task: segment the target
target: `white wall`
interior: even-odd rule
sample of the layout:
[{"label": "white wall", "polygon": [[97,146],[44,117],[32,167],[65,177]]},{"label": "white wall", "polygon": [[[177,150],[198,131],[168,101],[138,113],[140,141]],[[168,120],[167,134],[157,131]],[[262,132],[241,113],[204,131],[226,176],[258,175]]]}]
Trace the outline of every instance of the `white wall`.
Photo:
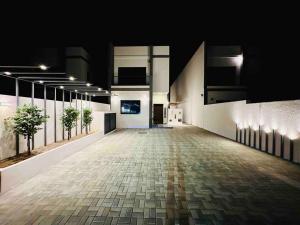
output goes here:
[{"label": "white wall", "polygon": [[204,42],[198,49],[193,56],[184,69],[180,75],[171,87],[171,91],[177,94],[171,93],[171,97],[173,102],[176,95],[176,102],[180,102],[179,103],[178,107],[183,109],[183,122],[197,126],[201,127],[203,124],[203,111],[201,106],[204,104],[204,97],[200,96],[204,94]]},{"label": "white wall", "polygon": [[[280,139],[279,133],[285,133],[284,158],[288,159],[289,153],[289,139],[295,139],[294,152],[294,162],[300,162],[300,145],[299,141],[300,123],[300,100],[294,101],[287,101],[264,103],[250,104],[246,104],[246,101],[240,101],[208,105],[204,105],[204,100],[201,94],[203,90],[204,53],[203,45],[201,45],[172,86],[171,89],[171,102],[180,102],[178,107],[183,109],[184,122],[200,127],[230,139],[235,140],[236,136],[236,123],[241,127],[252,127],[252,129],[258,129],[259,123],[263,130],[270,130],[274,129],[277,131],[276,138],[276,155],[279,156],[280,152]],[[265,152],[265,133],[262,137],[262,148]],[[272,144],[272,139],[269,135],[269,147],[268,152],[271,152]],[[250,141],[246,139],[247,144]],[[253,145],[253,137],[251,142]]]},{"label": "white wall", "polygon": [[[13,133],[9,133],[5,127],[4,120],[5,119],[14,115],[16,108],[16,96],[0,95],[0,159],[4,159],[15,155],[15,136]],[[91,102],[91,106],[93,113],[92,131],[103,130],[103,121],[101,112],[110,110],[110,106],[106,104]],[[47,115],[51,117],[47,121],[47,144],[50,144],[54,142],[54,101],[50,100],[47,100]],[[57,113],[57,117],[56,121],[57,123],[57,141],[62,140],[62,127],[61,123],[62,109],[62,102],[57,100],[56,107]],[[34,142],[35,148],[44,146],[44,125],[41,125],[39,130],[34,137]],[[20,152],[24,152],[27,151],[26,142],[22,136],[20,136]],[[44,99],[34,99],[34,104],[43,110],[44,106]],[[20,97],[20,106],[24,104],[31,104],[31,98]],[[78,134],[80,134],[80,120],[78,120]],[[89,102],[83,101],[83,107],[88,106]],[[69,102],[65,102],[65,108],[70,106]],[[75,128],[72,129],[72,136],[76,135],[75,134]],[[80,111],[80,100],[78,100],[78,108]],[[75,108],[75,99],[71,105]],[[67,138],[67,132],[65,132],[65,138]],[[85,130],[82,131],[85,133]]]},{"label": "white wall", "polygon": [[[149,91],[112,91],[112,94],[118,95],[116,96],[112,96],[111,99],[111,111],[116,113],[117,127],[118,128],[149,128]],[[141,110],[140,114],[121,114],[120,111],[120,101],[122,100],[140,100],[141,102]]]},{"label": "white wall", "polygon": [[153,92],[159,92],[168,93],[169,91],[169,58],[153,58]]}]

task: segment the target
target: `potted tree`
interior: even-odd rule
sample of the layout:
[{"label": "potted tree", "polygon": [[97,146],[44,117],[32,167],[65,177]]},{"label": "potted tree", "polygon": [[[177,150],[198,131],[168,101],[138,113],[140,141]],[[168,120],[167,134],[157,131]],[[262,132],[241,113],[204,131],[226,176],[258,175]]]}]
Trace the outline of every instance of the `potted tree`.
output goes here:
[{"label": "potted tree", "polygon": [[92,114],[92,110],[88,108],[87,108],[83,110],[83,127],[87,128],[86,129],[86,134],[88,134],[88,128],[90,125],[93,119]]},{"label": "potted tree", "polygon": [[76,109],[72,107],[70,107],[65,109],[61,119],[62,121],[62,123],[65,127],[68,133],[68,140],[70,140],[71,136],[71,131],[76,125],[77,120],[79,115],[79,111]]},{"label": "potted tree", "polygon": [[45,116],[42,114],[42,110],[37,107],[37,106],[25,104],[17,109],[16,113],[12,118],[12,126],[15,133],[19,135],[19,134],[25,136],[23,137],[27,139],[27,147],[28,155],[32,154],[31,153],[30,148],[30,140],[32,139],[33,135],[37,133],[37,131],[41,129],[39,126],[46,121],[49,116]]}]

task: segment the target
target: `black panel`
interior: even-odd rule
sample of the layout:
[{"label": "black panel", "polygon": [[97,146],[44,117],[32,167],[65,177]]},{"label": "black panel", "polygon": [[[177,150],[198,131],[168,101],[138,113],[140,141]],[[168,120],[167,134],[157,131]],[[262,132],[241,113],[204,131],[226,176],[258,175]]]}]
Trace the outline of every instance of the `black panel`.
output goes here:
[{"label": "black panel", "polygon": [[145,85],[146,83],[146,67],[119,67],[118,70],[118,84],[121,85]]},{"label": "black panel", "polygon": [[212,86],[219,86],[217,85],[225,86],[227,85],[232,86],[230,85],[235,85],[236,71],[236,67],[208,67],[206,72],[207,78],[207,85]]},{"label": "black panel", "polygon": [[104,133],[106,134],[116,129],[116,113],[106,113],[104,119]]},{"label": "black panel", "polygon": [[139,114],[140,112],[140,100],[121,100],[120,108],[121,106],[120,113],[123,114]]}]

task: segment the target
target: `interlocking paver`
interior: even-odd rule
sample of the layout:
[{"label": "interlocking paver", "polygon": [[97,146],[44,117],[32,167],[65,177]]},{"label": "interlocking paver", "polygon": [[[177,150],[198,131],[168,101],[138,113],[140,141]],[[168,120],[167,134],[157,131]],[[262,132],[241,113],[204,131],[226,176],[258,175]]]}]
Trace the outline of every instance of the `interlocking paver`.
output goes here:
[{"label": "interlocking paver", "polygon": [[300,218],[300,167],[277,158],[249,148],[195,127],[187,126],[171,129],[149,129],[144,132],[134,129],[117,131],[64,160],[52,167],[46,172],[38,175],[27,182],[0,196],[0,224],[103,224],[107,225],[128,224],[140,225],[145,224],[215,224],[299,224]]}]

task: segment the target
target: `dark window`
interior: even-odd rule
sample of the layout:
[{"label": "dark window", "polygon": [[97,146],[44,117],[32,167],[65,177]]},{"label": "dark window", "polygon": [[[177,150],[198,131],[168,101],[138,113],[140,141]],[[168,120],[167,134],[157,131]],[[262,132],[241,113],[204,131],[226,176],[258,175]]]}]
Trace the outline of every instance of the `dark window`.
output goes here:
[{"label": "dark window", "polygon": [[118,70],[118,80],[119,78],[118,84],[125,85],[145,85],[146,83],[146,67],[119,67]]}]

